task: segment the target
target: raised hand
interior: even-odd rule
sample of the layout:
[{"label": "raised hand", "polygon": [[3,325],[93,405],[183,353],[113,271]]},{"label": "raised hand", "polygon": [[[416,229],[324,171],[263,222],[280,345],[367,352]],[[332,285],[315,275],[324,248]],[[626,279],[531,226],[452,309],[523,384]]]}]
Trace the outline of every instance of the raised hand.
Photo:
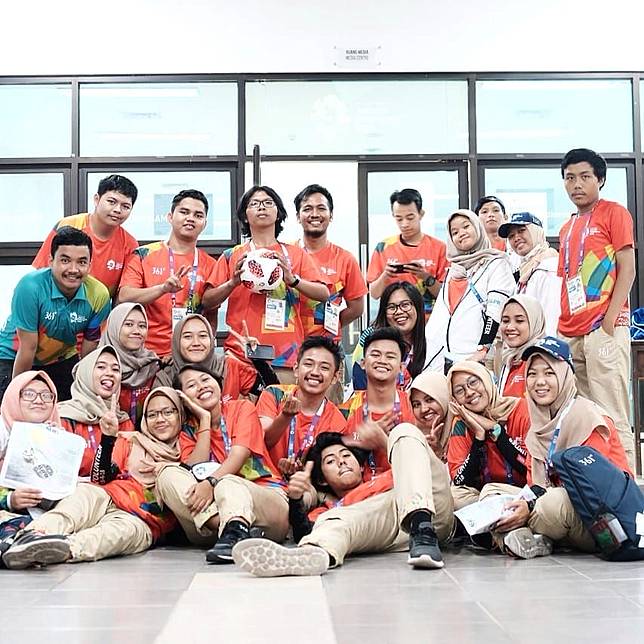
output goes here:
[{"label": "raised hand", "polygon": [[210,423],[210,412],[206,410],[200,406],[194,401],[189,398],[184,392],[177,390],[177,393],[181,399],[183,404],[187,411],[200,421],[207,419]]},{"label": "raised hand", "polygon": [[117,415],[118,405],[118,401],[117,394],[115,393],[111,396],[109,410],[99,419],[99,426],[103,434],[110,436],[117,437],[119,424]]},{"label": "raised hand", "polygon": [[163,293],[175,293],[181,291],[183,287],[182,279],[188,274],[191,267],[183,264],[176,273],[170,273],[169,277],[165,281],[162,286]]},{"label": "raised hand", "polygon": [[296,396],[293,392],[287,392],[283,399],[283,406],[281,412],[283,414],[290,417],[295,416],[300,412],[302,407],[301,402]]},{"label": "raised hand", "polygon": [[292,474],[289,480],[287,492],[289,498],[296,500],[301,499],[306,491],[310,490],[312,485],[311,481],[311,477],[313,466],[313,461],[308,461],[305,465],[303,470],[297,471]]},{"label": "raised hand", "polygon": [[343,438],[343,442],[348,446],[352,446],[368,450],[386,449],[387,445],[387,434],[378,423],[370,419],[368,419],[358,426],[352,435],[348,435]]}]

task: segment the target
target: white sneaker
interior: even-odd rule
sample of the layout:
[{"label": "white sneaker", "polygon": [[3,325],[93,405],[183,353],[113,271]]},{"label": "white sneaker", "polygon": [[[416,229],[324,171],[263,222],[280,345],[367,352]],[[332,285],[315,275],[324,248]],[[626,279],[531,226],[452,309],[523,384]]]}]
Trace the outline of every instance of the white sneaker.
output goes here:
[{"label": "white sneaker", "polygon": [[295,576],[312,576],[324,574],[328,570],[329,564],[329,555],[321,548],[310,545],[288,548],[267,539],[250,538],[242,540],[235,545],[232,551],[233,561],[244,570],[258,577]]},{"label": "white sneaker", "polygon": [[511,531],[503,536],[503,543],[505,548],[513,555],[522,559],[530,559],[541,556],[546,556],[552,554],[553,545],[551,539],[541,534],[534,534],[528,527],[523,527]]}]

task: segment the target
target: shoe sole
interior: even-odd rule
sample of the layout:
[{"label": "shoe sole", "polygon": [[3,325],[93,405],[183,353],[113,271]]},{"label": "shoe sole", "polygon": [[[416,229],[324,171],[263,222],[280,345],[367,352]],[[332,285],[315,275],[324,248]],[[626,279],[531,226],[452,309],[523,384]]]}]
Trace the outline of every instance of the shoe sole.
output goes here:
[{"label": "shoe sole", "polygon": [[407,562],[407,563],[415,568],[430,569],[439,569],[444,567],[444,561],[435,559],[428,554],[423,554],[415,557],[409,556]]},{"label": "shoe sole", "polygon": [[13,546],[3,554],[3,560],[7,568],[15,570],[24,569],[34,565],[46,565],[62,563],[70,559],[71,553],[69,545],[63,541],[48,541],[36,542],[29,544]]},{"label": "shoe sole", "polygon": [[246,539],[235,545],[232,552],[234,561],[239,567],[257,577],[298,576],[311,576],[322,575],[329,569],[329,555],[320,548],[308,545],[292,548],[287,548],[267,539]]},{"label": "shoe sole", "polygon": [[549,556],[552,552],[552,543],[548,538],[541,535],[536,535],[528,528],[520,528],[509,533],[503,538],[504,546],[514,555],[522,559],[530,559],[542,556]]}]

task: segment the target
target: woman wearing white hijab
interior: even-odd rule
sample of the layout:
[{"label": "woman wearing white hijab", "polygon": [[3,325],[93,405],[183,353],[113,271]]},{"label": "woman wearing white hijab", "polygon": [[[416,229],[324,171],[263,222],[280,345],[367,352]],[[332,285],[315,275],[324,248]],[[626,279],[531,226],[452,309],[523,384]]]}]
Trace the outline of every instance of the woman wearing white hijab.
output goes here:
[{"label": "woman wearing white hijab", "polygon": [[507,254],[491,247],[482,223],[473,211],[463,209],[455,212],[448,219],[447,257],[451,264],[426,327],[426,367],[433,371],[446,372],[451,364],[465,360],[484,361],[496,337],[503,306],[510,295],[514,294],[515,284]]},{"label": "woman wearing white hijab", "polygon": [[561,309],[561,278],[557,275],[558,263],[558,252],[548,244],[541,221],[529,212],[513,213],[510,220],[499,227],[498,233],[500,237],[507,239],[511,248],[521,259],[517,289],[518,293],[529,295],[540,302],[544,310],[547,335],[556,336]]}]

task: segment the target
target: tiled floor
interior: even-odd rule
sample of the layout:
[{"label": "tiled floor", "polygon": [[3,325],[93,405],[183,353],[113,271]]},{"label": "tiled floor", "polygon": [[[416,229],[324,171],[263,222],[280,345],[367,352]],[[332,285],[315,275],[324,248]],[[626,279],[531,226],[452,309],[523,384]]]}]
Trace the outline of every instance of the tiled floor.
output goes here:
[{"label": "tiled floor", "polygon": [[87,644],[205,643],[232,642],[316,642],[332,644],[396,642],[501,644],[512,642],[544,644],[640,643],[644,641],[644,562],[611,564],[590,556],[565,554],[529,561],[516,561],[500,556],[463,550],[445,553],[446,567],[440,571],[416,571],[407,567],[405,553],[349,559],[345,566],[320,578],[257,580],[230,567],[205,566],[202,552],[194,549],[158,549],[136,557],[22,572],[0,571],[0,642]]}]

